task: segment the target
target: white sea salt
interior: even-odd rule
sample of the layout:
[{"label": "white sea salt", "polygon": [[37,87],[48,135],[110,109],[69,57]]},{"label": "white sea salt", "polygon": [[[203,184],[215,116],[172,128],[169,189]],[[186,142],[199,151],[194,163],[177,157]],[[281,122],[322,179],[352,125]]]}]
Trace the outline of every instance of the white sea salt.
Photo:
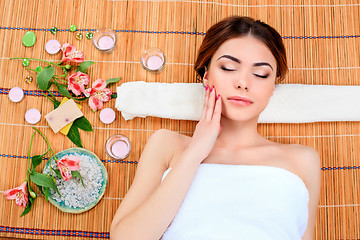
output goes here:
[{"label": "white sea salt", "polygon": [[[103,181],[103,176],[101,170],[101,168],[96,161],[92,160],[89,156],[75,153],[66,155],[67,156],[74,156],[80,159],[79,168],[78,170],[82,177],[85,187],[83,186],[81,181],[79,177],[73,177],[68,181],[64,181],[61,177],[61,180],[55,173],[54,176],[56,180],[56,185],[61,195],[61,197],[54,189],[50,189],[50,197],[54,200],[58,202],[64,202],[65,205],[72,208],[83,208],[94,202],[99,196]],[[54,169],[58,169],[55,161],[54,160],[50,163]],[[49,167],[44,170],[44,173],[49,173]]]}]

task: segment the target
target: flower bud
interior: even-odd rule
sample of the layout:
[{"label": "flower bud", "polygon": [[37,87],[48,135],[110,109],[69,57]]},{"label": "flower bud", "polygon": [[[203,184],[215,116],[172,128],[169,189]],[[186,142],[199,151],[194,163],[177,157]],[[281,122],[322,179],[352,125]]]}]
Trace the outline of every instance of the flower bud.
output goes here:
[{"label": "flower bud", "polygon": [[35,192],[31,191],[29,191],[30,195],[32,198],[36,198],[37,196],[37,194]]},{"label": "flower bud", "polygon": [[64,66],[66,67],[65,68],[69,70],[71,67],[72,66],[68,64]]}]

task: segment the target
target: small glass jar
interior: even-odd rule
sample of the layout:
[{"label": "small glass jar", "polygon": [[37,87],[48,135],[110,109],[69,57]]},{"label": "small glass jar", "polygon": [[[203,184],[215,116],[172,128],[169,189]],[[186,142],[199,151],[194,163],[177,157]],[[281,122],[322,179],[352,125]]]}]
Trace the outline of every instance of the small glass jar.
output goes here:
[{"label": "small glass jar", "polygon": [[132,148],[130,140],[125,136],[120,134],[115,134],[117,135],[112,135],[106,142],[105,147],[106,153],[113,159],[119,160],[124,159],[129,156],[130,153]]},{"label": "small glass jar", "polygon": [[165,65],[166,59],[164,52],[157,48],[151,48],[144,51],[141,57],[140,62],[143,68],[148,71],[151,72],[157,73],[161,71]]},{"label": "small glass jar", "polygon": [[96,30],[92,39],[93,45],[100,51],[105,53],[109,53],[113,51],[114,50],[117,39],[115,32],[115,31],[112,30],[108,28],[103,28]]}]

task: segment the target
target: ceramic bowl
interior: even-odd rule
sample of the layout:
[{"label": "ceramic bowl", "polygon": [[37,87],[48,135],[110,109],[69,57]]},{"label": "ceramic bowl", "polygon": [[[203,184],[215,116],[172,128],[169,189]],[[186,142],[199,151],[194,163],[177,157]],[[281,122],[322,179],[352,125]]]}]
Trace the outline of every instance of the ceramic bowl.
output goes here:
[{"label": "ceramic bowl", "polygon": [[[107,171],[105,167],[98,157],[92,152],[86,149],[82,148],[71,148],[67,149],[57,153],[56,156],[59,160],[60,159],[67,155],[74,155],[74,154],[82,156],[88,156],[91,160],[92,161],[96,162],[101,171],[102,177],[102,181],[101,186],[98,197],[95,200],[84,207],[80,208],[75,208],[65,205],[65,201],[59,202],[54,200],[52,197],[51,190],[48,198],[49,202],[59,209],[64,212],[73,213],[81,213],[89,210],[95,206],[100,200],[104,194],[107,185],[108,179],[108,175]],[[49,172],[49,163],[48,161],[44,168],[44,172]],[[52,157],[51,162],[53,159]]]}]

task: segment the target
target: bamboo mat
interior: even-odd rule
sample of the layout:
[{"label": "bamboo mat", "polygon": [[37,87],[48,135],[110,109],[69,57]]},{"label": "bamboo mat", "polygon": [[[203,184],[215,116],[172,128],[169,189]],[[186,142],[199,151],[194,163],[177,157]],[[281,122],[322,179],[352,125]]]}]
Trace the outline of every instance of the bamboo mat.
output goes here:
[{"label": "bamboo mat", "polygon": [[[56,56],[47,54],[44,48],[46,41],[56,39],[62,43],[69,42],[84,51],[85,59],[97,62],[89,70],[92,81],[98,78],[107,79],[123,76],[118,84],[130,81],[165,82],[195,82],[193,66],[197,51],[207,29],[222,18],[232,15],[245,15],[265,21],[276,28],[283,35],[288,57],[290,71],[283,83],[323,84],[336,85],[360,85],[360,5],[358,1],[344,0],[237,0],[222,1],[218,0],[139,1],[61,0],[0,0],[0,107],[0,192],[19,185],[25,180],[27,161],[26,157],[32,132],[31,126],[24,121],[24,114],[28,108],[38,108],[43,116],[53,109],[52,102],[30,91],[20,103],[11,103],[8,97],[8,90],[16,85],[26,90],[37,90],[36,83],[27,84],[24,80],[28,73],[19,60],[9,60],[10,57],[31,57],[58,61],[61,57],[59,52]],[[124,121],[117,111],[115,123],[105,125],[99,121],[99,112],[93,113],[87,103],[82,103],[84,114],[94,126],[94,132],[90,133],[81,131],[81,137],[85,148],[95,153],[104,163],[109,175],[109,181],[104,197],[94,209],[78,215],[73,215],[61,212],[42,197],[38,197],[30,214],[20,219],[22,209],[0,194],[0,236],[30,239],[70,239],[109,238],[109,229],[114,214],[131,184],[137,166],[137,162],[147,140],[156,129],[164,128],[191,135],[197,122],[152,118]],[[316,228],[316,239],[360,239],[360,169],[360,122],[333,122],[328,123],[286,124],[260,124],[258,128],[262,135],[273,141],[284,143],[297,143],[313,147],[319,152],[322,163],[322,188]],[[71,24],[76,24],[80,30],[107,27],[117,30],[118,41],[114,53],[102,54],[94,48],[90,40],[85,38],[86,30],[82,31],[84,38],[79,41],[74,38],[77,32],[61,31],[54,35],[47,30],[54,26],[62,30],[68,29]],[[117,132],[128,136],[133,145],[132,154],[123,162],[112,162],[103,150],[106,139]],[[139,63],[140,54],[149,47],[158,47],[165,52],[167,59],[165,69],[159,74],[151,74],[142,69]],[[56,152],[75,146],[61,134],[54,134],[43,117],[37,125],[47,137]],[[21,42],[23,35],[28,31],[23,28],[35,28],[37,42],[33,47],[25,48]],[[37,135],[32,153],[40,153],[46,150],[45,142]],[[115,108],[115,99],[103,106]],[[32,62],[30,67],[35,68],[37,63]]]}]

